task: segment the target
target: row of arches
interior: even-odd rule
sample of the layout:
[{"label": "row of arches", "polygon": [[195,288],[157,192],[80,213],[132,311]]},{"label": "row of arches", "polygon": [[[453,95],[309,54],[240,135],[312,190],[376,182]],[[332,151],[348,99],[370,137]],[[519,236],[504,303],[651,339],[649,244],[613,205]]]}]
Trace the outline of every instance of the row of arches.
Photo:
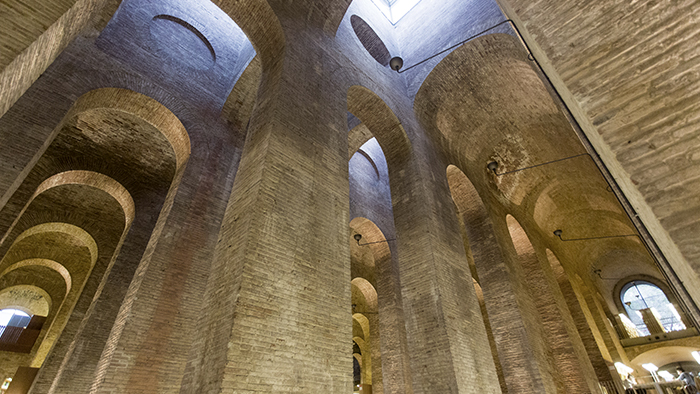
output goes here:
[{"label": "row of arches", "polygon": [[[106,88],[89,92],[78,99],[53,133],[51,140],[4,206],[2,212],[4,235],[1,240],[0,282],[6,297],[0,309],[19,309],[33,317],[22,335],[33,333],[33,340],[18,338],[5,350],[16,351],[19,344],[25,347],[3,362],[3,373],[11,377],[18,365],[38,368],[42,366],[51,352],[62,357],[71,345],[71,336],[80,334],[83,315],[89,321],[91,301],[101,293],[110,293],[102,281],[112,277],[112,267],[138,264],[140,257],[136,254],[132,263],[118,251],[123,247],[139,247],[127,235],[133,227],[150,227],[164,203],[178,171],[182,172],[190,153],[189,138],[183,126],[171,112],[154,100],[129,90]],[[109,315],[109,310],[96,310],[102,320]],[[116,313],[119,304],[110,306]],[[43,317],[38,324],[33,323],[38,317]],[[61,364],[52,366],[56,371]],[[95,338],[97,347],[101,339]],[[154,219],[147,218],[155,213]]]},{"label": "row of arches", "polygon": [[[429,75],[416,96],[414,111],[425,129],[440,131],[432,136],[453,163],[447,170],[451,191],[459,210],[467,210],[473,224],[493,220],[494,210],[505,220],[520,261],[517,273],[509,273],[513,266],[503,269],[499,274],[515,282],[525,281],[526,295],[522,289],[511,289],[517,296],[510,301],[518,308],[533,309],[538,317],[522,323],[525,331],[539,331],[540,339],[529,339],[534,343],[568,336],[570,342],[544,346],[539,349],[525,349],[522,354],[541,353],[542,360],[555,360],[542,375],[543,391],[594,392],[619,384],[619,377],[608,370],[613,360],[630,363],[625,351],[609,351],[612,342],[596,341],[606,331],[623,327],[606,316],[607,325],[576,303],[592,303],[577,293],[574,304],[563,300],[574,296],[555,253],[566,260],[568,276],[585,277],[586,287],[591,286],[605,300],[590,307],[610,316],[609,308],[614,312],[622,297],[620,287],[630,288],[635,275],[646,273],[663,283],[661,272],[654,265],[639,238],[593,243],[575,248],[563,248],[546,235],[550,229],[567,227],[571,238],[584,238],[602,230],[611,234],[627,234],[635,231],[617,203],[611,196],[601,176],[590,165],[581,145],[572,135],[560,132],[569,127],[524,55],[517,42],[511,37],[495,34],[478,39],[476,45],[465,45],[446,57]],[[500,173],[545,162],[565,156],[568,151],[583,162],[557,169],[558,173],[537,170],[511,177],[492,177],[483,168],[489,160],[498,160]],[[474,231],[464,237],[478,246],[477,254],[493,262],[494,251],[505,247],[496,240],[506,236],[492,231]],[[368,124],[360,123],[352,125],[349,137],[350,145],[356,144],[358,136],[370,137]],[[519,222],[507,213],[509,209],[523,219],[538,242],[536,252]],[[497,347],[492,349],[502,391],[507,392]],[[529,92],[528,99],[521,99],[522,110],[512,105],[516,90]],[[571,223],[596,223],[596,227],[584,231],[571,227]],[[508,114],[480,113],[485,108],[507,108]],[[506,78],[489,78],[494,71],[506,72]],[[541,134],[541,138],[524,141],[522,135]],[[489,56],[493,56],[496,66],[483,67]],[[614,283],[599,281],[604,276],[614,276]],[[500,330],[514,322],[497,321]],[[531,380],[516,390],[530,390]],[[606,266],[607,275],[599,273],[598,266]],[[531,306],[523,306],[523,298],[530,298]],[[485,292],[475,280],[481,299]],[[484,307],[485,326],[491,326]],[[388,163],[395,157],[385,150]],[[472,275],[477,278],[477,268],[471,265]],[[680,321],[684,319],[679,312],[673,319]],[[374,166],[374,158],[368,157],[366,162]],[[473,103],[463,98],[474,94]],[[488,97],[477,94],[484,91],[492,93]],[[511,391],[519,383],[511,381]],[[471,192],[462,191],[468,183]],[[352,164],[351,160],[351,202],[352,198]],[[437,80],[440,86],[431,86]]]},{"label": "row of arches", "polygon": [[[569,222],[601,222],[604,230],[623,232],[632,229],[617,205],[606,196],[599,176],[580,164],[553,174],[544,171],[494,178],[482,165],[494,159],[506,171],[556,158],[558,153],[581,154],[583,148],[568,134],[559,132],[568,126],[512,35],[489,35],[458,49],[406,81],[407,98],[382,85],[399,77],[382,69],[368,85],[379,89],[386,101],[369,88],[354,84],[339,94],[282,79],[295,66],[297,52],[286,58],[283,28],[267,1],[221,2],[216,4],[239,24],[259,54],[240,70],[241,77],[229,97],[176,86],[213,77],[208,66],[179,79],[141,64],[126,70],[109,63],[124,89],[109,88],[77,93],[60,125],[23,158],[27,164],[7,173],[0,227],[5,233],[0,250],[7,257],[19,252],[24,233],[47,225],[66,240],[83,230],[93,240],[95,260],[74,270],[67,260],[34,250],[32,260],[7,261],[7,284],[30,266],[33,278],[48,270],[64,287],[46,292],[51,300],[47,316],[65,306],[79,312],[63,331],[79,339],[53,344],[55,358],[40,374],[36,391],[100,390],[107,383],[123,389],[150,378],[156,382],[151,390],[191,392],[230,389],[292,390],[296,385],[334,392],[346,389],[347,377],[328,384],[324,377],[347,376],[335,368],[357,362],[362,388],[379,392],[467,392],[477,386],[481,392],[599,392],[594,382],[611,380],[604,363],[618,356],[600,356],[582,337],[595,341],[607,327],[599,316],[595,334],[576,322],[592,320],[560,295],[570,290],[590,305],[600,305],[599,294],[587,294],[579,288],[601,288],[589,274],[591,261],[605,263],[609,249],[623,249],[626,260],[642,247],[637,240],[564,249],[550,234],[553,226],[579,237]],[[338,124],[295,102],[295,95],[346,96],[348,123],[354,124],[347,135],[349,216],[339,169],[345,167],[345,135],[327,132]],[[320,5],[304,19],[331,35],[339,24],[335,43],[346,41],[358,4],[343,18],[343,6]],[[138,12],[137,1],[127,2],[96,43],[110,56],[119,52],[120,20]],[[195,339],[172,333],[203,304],[208,306],[195,330],[203,333]],[[203,35],[197,24],[169,14],[156,14],[155,36],[166,21]],[[347,300],[351,300],[353,359],[341,342],[351,330],[335,325],[347,317]],[[238,135],[221,137],[222,125],[206,117],[222,112]],[[297,360],[320,349],[325,360],[302,370]],[[303,113],[324,126],[300,127],[296,114]],[[182,105],[178,96],[195,92],[203,103]],[[218,62],[216,40],[203,40],[213,62]],[[84,373],[71,373],[72,360],[89,361]],[[343,75],[341,86],[373,78]],[[163,378],[171,368],[182,373],[175,383]],[[172,92],[165,94],[145,81],[165,83]],[[428,48],[423,44],[406,58],[418,59]],[[281,371],[279,381],[270,376],[270,363]],[[66,250],[91,248],[66,241]],[[327,262],[348,257],[341,269]],[[572,272],[583,284],[566,285]],[[649,273],[659,276],[650,261],[643,262]],[[115,376],[128,372],[129,379],[115,383]],[[309,73],[324,74],[321,61]],[[556,254],[567,266],[558,271]],[[54,241],[34,239],[33,246]],[[76,65],[65,59],[64,71]],[[547,337],[564,338],[548,345]],[[616,271],[611,262],[600,269]],[[134,91],[151,92],[151,99]],[[350,247],[345,236],[349,221]]]}]

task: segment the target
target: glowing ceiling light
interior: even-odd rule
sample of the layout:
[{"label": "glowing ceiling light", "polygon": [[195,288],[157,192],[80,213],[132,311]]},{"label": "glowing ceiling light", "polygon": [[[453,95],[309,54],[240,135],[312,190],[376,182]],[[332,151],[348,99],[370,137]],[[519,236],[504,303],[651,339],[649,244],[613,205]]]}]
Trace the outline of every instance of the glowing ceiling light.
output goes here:
[{"label": "glowing ceiling light", "polygon": [[695,359],[698,364],[700,364],[700,352],[696,351],[692,351],[691,354]]},{"label": "glowing ceiling light", "polygon": [[659,371],[658,374],[660,376],[667,382],[671,382],[671,381],[675,380],[675,378],[670,372],[666,371]]},{"label": "glowing ceiling light", "polygon": [[634,372],[634,369],[631,368],[620,362],[615,362],[614,365],[619,374],[624,375],[628,375]]},{"label": "glowing ceiling light", "polygon": [[642,364],[642,367],[650,372],[655,372],[659,369],[658,368],[655,364],[651,363],[645,363],[647,364]]}]

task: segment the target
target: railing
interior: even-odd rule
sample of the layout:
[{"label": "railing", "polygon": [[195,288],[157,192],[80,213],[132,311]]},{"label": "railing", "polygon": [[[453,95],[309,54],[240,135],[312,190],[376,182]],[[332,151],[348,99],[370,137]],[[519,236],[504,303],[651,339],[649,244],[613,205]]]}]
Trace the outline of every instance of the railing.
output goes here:
[{"label": "railing", "polygon": [[0,351],[4,351],[24,353],[30,353],[31,350],[41,330],[28,328],[9,326],[0,326]]},{"label": "railing", "polygon": [[649,394],[684,394],[686,393],[683,388],[683,383],[679,381],[674,381],[670,382],[659,382],[657,386],[661,389],[661,393],[656,389],[656,385],[652,383],[648,383],[635,385],[630,393],[634,392],[640,394],[644,393]]},{"label": "railing", "polygon": [[4,326],[0,326],[0,343],[16,343],[24,330],[24,327]]},{"label": "railing", "polygon": [[620,392],[617,387],[613,381],[599,381],[600,386],[603,393],[604,394],[621,394],[624,392]]}]

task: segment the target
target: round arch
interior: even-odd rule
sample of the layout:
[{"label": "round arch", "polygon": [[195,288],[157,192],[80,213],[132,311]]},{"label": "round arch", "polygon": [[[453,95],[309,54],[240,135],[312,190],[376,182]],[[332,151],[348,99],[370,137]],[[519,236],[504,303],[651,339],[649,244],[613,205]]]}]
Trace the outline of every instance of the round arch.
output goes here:
[{"label": "round arch", "polygon": [[55,271],[64,279],[66,287],[66,293],[70,293],[72,286],[72,280],[70,272],[62,265],[55,261],[47,259],[35,258],[37,259],[30,259],[21,261],[14,264],[5,269],[0,275],[1,278],[8,273],[15,270],[20,269],[24,267],[35,266],[39,266],[46,267]]},{"label": "round arch", "polygon": [[377,313],[377,293],[375,288],[370,282],[363,278],[357,278],[352,279],[352,300],[357,309],[359,309],[358,313]]},{"label": "round arch", "polygon": [[176,170],[186,163],[191,151],[189,135],[179,119],[167,108],[157,101],[145,95],[127,89],[115,88],[100,88],[88,92],[79,97],[63,120],[63,124],[70,124],[80,117],[85,115],[119,112],[129,114],[146,122],[152,126],[164,136],[172,147],[176,161]]},{"label": "round arch", "polygon": [[383,100],[368,88],[358,85],[353,85],[348,89],[347,96],[347,105],[348,111],[358,118],[367,127],[377,140],[383,151],[388,163],[401,163],[405,161],[410,157],[411,149],[411,143],[401,123],[394,113]]},{"label": "round arch", "polygon": [[[684,329],[690,325],[674,294],[665,282],[655,277],[648,275],[631,275],[620,280],[616,284],[613,290],[613,299],[619,311],[627,314],[630,319],[634,320],[630,313],[630,308],[626,308],[623,302],[623,297],[627,291],[636,285],[650,285],[657,288],[665,297],[667,302],[673,307],[673,311],[669,311],[676,317],[680,317],[681,329]],[[667,325],[662,320],[665,330]],[[664,316],[669,314],[665,312]],[[671,328],[674,325],[670,324]],[[651,304],[649,307],[653,307]]]},{"label": "round arch", "polygon": [[31,285],[16,285],[0,290],[0,310],[10,308],[20,310],[31,315],[48,316],[50,312],[52,304],[52,300],[50,295],[46,291],[39,287]]}]

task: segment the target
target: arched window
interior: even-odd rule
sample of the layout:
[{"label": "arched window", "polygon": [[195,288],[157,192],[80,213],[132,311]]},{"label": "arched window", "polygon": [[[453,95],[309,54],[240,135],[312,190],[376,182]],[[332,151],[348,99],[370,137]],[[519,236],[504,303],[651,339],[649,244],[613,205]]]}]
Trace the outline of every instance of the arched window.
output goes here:
[{"label": "arched window", "polygon": [[641,310],[646,309],[650,309],[660,322],[666,332],[682,330],[686,328],[682,321],[680,316],[675,307],[671,304],[663,291],[657,286],[649,282],[639,280],[632,281],[623,286],[620,295],[621,300],[630,319],[644,336],[650,335],[649,331],[643,321]]},{"label": "arched window", "polygon": [[4,309],[0,311],[0,338],[7,327],[15,327],[26,328],[29,323],[31,319],[31,316],[24,312],[16,309]]}]

